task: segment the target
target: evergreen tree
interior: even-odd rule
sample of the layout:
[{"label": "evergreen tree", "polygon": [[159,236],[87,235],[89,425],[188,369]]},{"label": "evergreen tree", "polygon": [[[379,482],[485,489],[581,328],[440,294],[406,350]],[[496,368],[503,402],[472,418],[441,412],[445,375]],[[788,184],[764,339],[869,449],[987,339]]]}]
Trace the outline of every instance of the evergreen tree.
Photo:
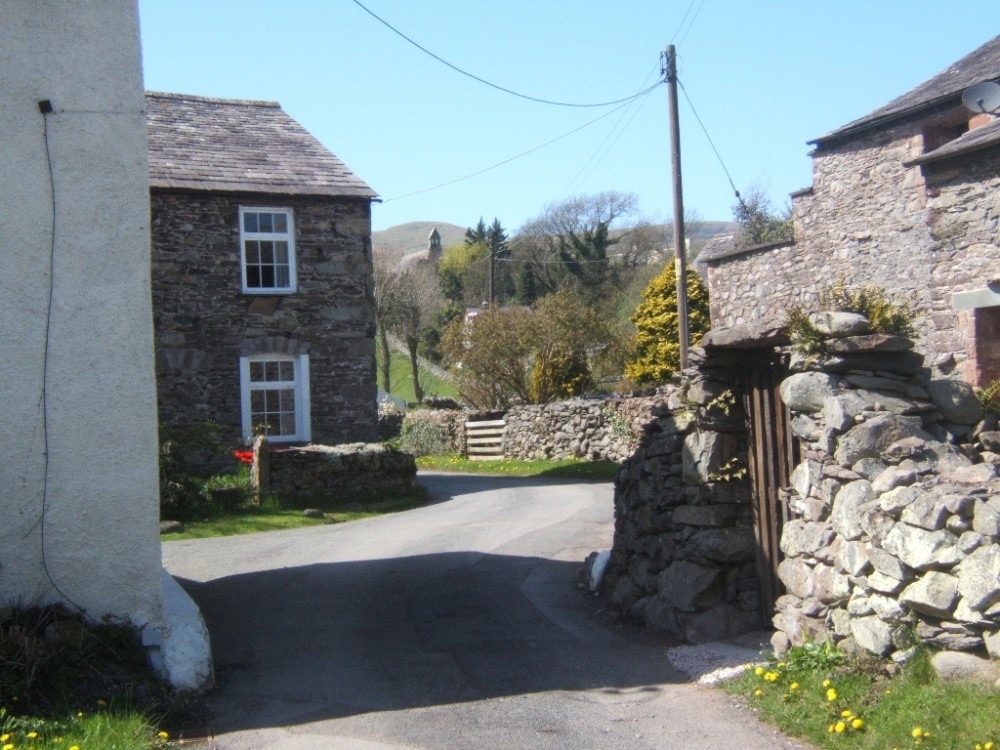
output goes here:
[{"label": "evergreen tree", "polygon": [[[639,305],[631,319],[636,328],[633,344],[633,356],[626,366],[624,375],[637,383],[656,383],[666,381],[680,367],[679,321],[676,286],[677,280],[674,263],[670,262],[649,284],[643,293],[644,301]],[[687,276],[688,319],[690,337],[693,342],[710,329],[709,301],[707,291],[696,273],[690,272]]]}]

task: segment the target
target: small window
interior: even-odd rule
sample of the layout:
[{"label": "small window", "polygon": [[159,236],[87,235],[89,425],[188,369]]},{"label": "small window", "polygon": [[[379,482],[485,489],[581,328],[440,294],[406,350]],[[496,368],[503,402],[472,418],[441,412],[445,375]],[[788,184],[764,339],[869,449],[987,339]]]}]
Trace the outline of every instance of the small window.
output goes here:
[{"label": "small window", "polygon": [[242,410],[242,428],[244,436],[249,438],[256,434],[266,434],[271,442],[310,441],[308,356],[304,355],[295,356],[279,355],[257,355],[240,359]]},{"label": "small window", "polygon": [[243,292],[248,293],[290,293],[295,291],[296,279],[293,217],[291,209],[240,207],[240,231]]}]

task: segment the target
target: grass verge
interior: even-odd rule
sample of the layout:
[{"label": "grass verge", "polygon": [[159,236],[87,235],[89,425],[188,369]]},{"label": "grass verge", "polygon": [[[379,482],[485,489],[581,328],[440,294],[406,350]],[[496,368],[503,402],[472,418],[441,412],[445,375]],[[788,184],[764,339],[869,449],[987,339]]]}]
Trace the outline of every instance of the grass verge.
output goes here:
[{"label": "grass verge", "polygon": [[420,506],[427,499],[426,489],[418,486],[409,492],[395,493],[390,497],[363,498],[347,503],[340,502],[333,504],[316,503],[310,506],[323,512],[323,518],[312,518],[304,516],[301,509],[280,508],[271,502],[262,507],[247,506],[219,516],[184,523],[184,531],[162,534],[163,541],[227,536],[341,523],[408,510]]},{"label": "grass verge", "polygon": [[416,460],[419,469],[430,471],[443,471],[478,474],[530,477],[563,478],[572,479],[609,481],[614,479],[620,467],[618,463],[607,461],[553,460],[523,460],[509,459],[482,461],[473,461],[458,455],[447,456],[419,456]]},{"label": "grass verge", "polygon": [[150,668],[136,631],[129,626],[88,622],[58,606],[12,607],[0,611],[0,748],[7,750],[77,749],[82,750],[149,750],[176,746],[161,726],[190,726],[203,720],[201,705],[196,699],[173,692]]},{"label": "grass verge", "polygon": [[874,658],[849,658],[827,644],[809,644],[791,649],[782,659],[747,671],[743,676],[723,686],[730,693],[743,696],[758,716],[790,736],[803,738],[818,748],[835,748],[839,750],[993,750],[1000,747],[1000,692],[964,683],[941,683],[930,666],[930,654],[923,649],[903,667]]}]

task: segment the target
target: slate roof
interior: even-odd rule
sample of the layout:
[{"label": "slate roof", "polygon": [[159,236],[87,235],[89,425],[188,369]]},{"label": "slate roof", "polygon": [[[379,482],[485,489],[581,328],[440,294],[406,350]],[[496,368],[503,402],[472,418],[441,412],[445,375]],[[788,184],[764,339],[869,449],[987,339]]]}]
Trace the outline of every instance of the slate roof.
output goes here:
[{"label": "slate roof", "polygon": [[376,199],[376,193],[331,152],[274,102],[218,99],[148,91],[145,98],[148,132],[150,186],[154,187],[306,195],[346,196]]},{"label": "slate roof", "polygon": [[888,126],[902,117],[921,111],[928,111],[958,105],[963,91],[974,84],[1000,78],[1000,36],[997,36],[920,85],[870,113],[810,142],[816,145],[822,145],[830,141],[840,140],[871,129]]}]

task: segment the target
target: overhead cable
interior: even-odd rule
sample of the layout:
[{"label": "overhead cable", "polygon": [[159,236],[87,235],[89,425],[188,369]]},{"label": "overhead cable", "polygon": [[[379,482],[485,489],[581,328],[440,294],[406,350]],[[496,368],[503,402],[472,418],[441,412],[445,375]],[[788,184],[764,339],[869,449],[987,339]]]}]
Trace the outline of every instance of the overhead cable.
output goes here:
[{"label": "overhead cable", "polygon": [[659,81],[648,89],[641,90],[630,96],[611,101],[591,103],[578,103],[557,101],[523,94],[491,82],[467,71],[451,63],[420,44],[366,7],[360,0],[352,0],[356,5],[393,32],[426,54],[458,73],[497,90],[526,100],[549,105],[580,108],[605,107],[630,102],[642,96],[652,90],[662,82]]},{"label": "overhead cable", "polygon": [[385,199],[382,203],[387,203],[440,189],[463,181],[500,167],[531,154],[541,149],[570,136],[617,112],[627,106],[631,101],[626,102],[572,130],[562,134],[528,150],[497,163],[461,177],[430,187]]}]

